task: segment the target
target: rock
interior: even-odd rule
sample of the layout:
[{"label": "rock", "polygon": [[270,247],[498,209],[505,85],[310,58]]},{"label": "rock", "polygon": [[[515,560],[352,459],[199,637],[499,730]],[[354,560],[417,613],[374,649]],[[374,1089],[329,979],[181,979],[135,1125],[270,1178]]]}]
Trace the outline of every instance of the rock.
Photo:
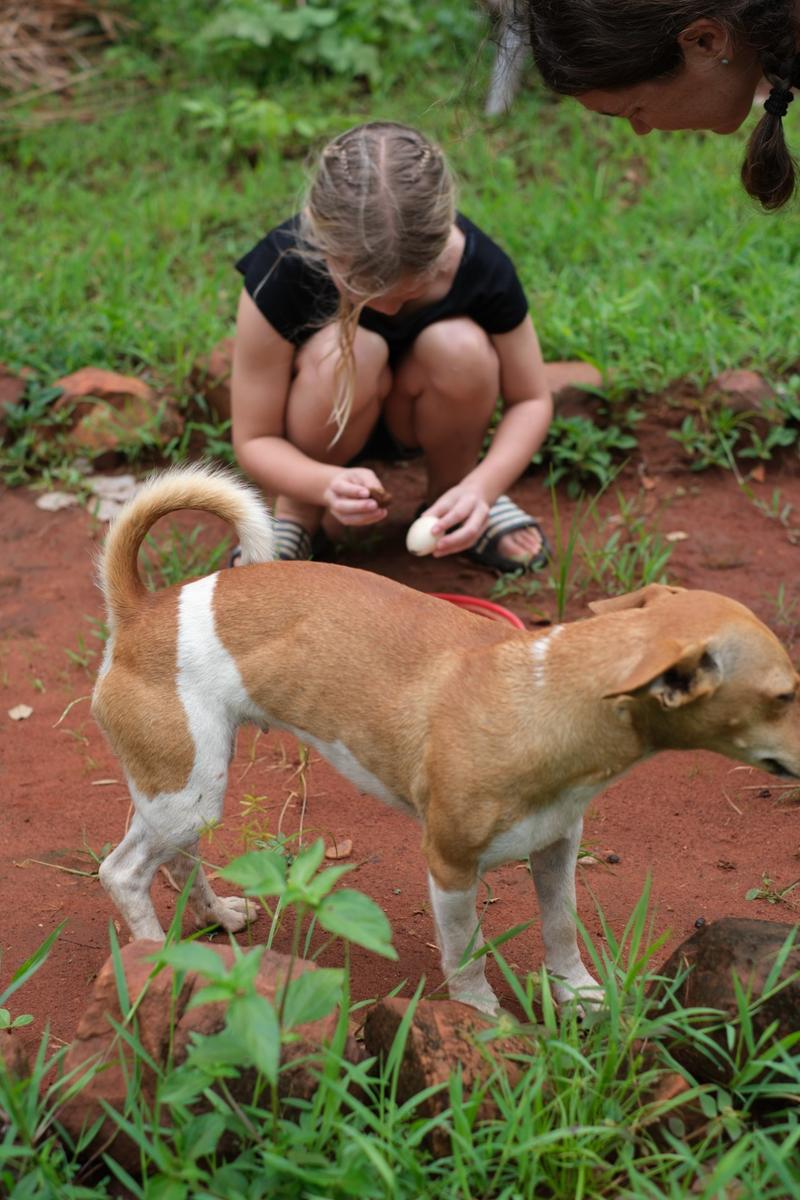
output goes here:
[{"label": "rock", "polygon": [[677,1071],[663,1071],[645,1099],[645,1106],[639,1118],[641,1125],[667,1149],[670,1145],[669,1135],[676,1137],[691,1137],[707,1123],[708,1118],[704,1113],[698,1097],[689,1094],[695,1085]]},{"label": "rock", "polygon": [[[487,1042],[478,1041],[478,1036],[498,1027],[497,1021],[460,1002],[420,1000],[416,1005],[398,1074],[398,1100],[402,1103],[423,1090],[444,1083],[442,1089],[421,1102],[416,1111],[423,1118],[430,1119],[442,1114],[450,1105],[448,1082],[453,1069],[461,1067],[464,1095],[487,1080],[501,1063],[512,1085],[520,1079],[523,1067],[510,1056],[519,1055],[529,1059],[535,1052],[535,1042],[521,1036],[500,1035]],[[364,1043],[368,1054],[384,1059],[388,1054],[411,1000],[389,997],[368,1010],[364,1028]],[[428,1145],[434,1155],[440,1157],[451,1153],[450,1128],[444,1121],[428,1134]],[[498,1117],[497,1108],[487,1095],[480,1103],[476,1120],[487,1120]]]},{"label": "rock", "polygon": [[30,1077],[30,1064],[27,1052],[20,1041],[18,1034],[9,1029],[2,1029],[0,1033],[0,1068],[4,1068],[10,1076],[22,1079]]},{"label": "rock", "polygon": [[72,418],[71,444],[82,450],[95,466],[113,466],[131,450],[142,448],[146,437],[151,443],[162,444],[179,435],[183,428],[183,419],[174,401],[157,395],[149,385],[137,377],[123,375],[100,368],[87,367],[56,381],[54,385],[63,390],[53,407],[54,411],[69,411]]},{"label": "rock", "polygon": [[[705,925],[680,945],[660,970],[659,975],[670,981],[689,970],[675,992],[675,1001],[683,1006],[719,1009],[738,1028],[738,1007],[733,982],[735,976],[747,994],[755,999],[761,996],[777,956],[790,933],[797,931],[796,925],[744,918],[724,918]],[[800,979],[796,978],[776,992],[772,987],[768,997],[751,1016],[753,1035],[756,1042],[772,1023],[777,1024],[770,1041],[778,1040],[800,1029]],[[718,1062],[699,1052],[695,1043],[688,1041],[670,1048],[676,1060],[698,1080],[726,1083],[732,1078],[727,1054]],[[783,981],[800,972],[800,943],[790,950],[779,977]],[[720,1047],[726,1047],[725,1033],[713,1034]],[[661,996],[664,985],[657,983],[653,994]],[[730,1054],[732,1058],[743,1049],[738,1044]]]},{"label": "rock", "polygon": [[[212,1035],[223,1029],[226,1005],[220,1001],[189,1008],[195,993],[207,984],[205,979],[193,972],[186,972],[179,995],[173,997],[174,973],[169,967],[152,976],[153,964],[146,959],[161,948],[158,942],[141,940],[127,944],[120,952],[130,1002],[137,1003],[136,1029],[140,1043],[159,1069],[171,1062],[178,1066],[186,1057],[193,1034]],[[57,1118],[74,1138],[86,1126],[103,1115],[102,1100],[118,1111],[123,1112],[133,1058],[128,1045],[116,1035],[111,1021],[123,1021],[113,962],[110,958],[101,969],[65,1061],[64,1074],[90,1067],[95,1059],[103,1065],[79,1092],[62,1107]],[[309,1097],[316,1086],[314,1067],[319,1065],[319,1048],[333,1038],[338,1017],[336,1013],[298,1028],[296,1039],[283,1049],[282,1064],[297,1063],[279,1074],[279,1095]],[[129,1171],[139,1174],[139,1154],[135,1145],[107,1116],[91,1146],[110,1142],[109,1153]],[[277,988],[283,984],[290,961],[290,957],[268,949],[263,955],[255,981],[256,992],[273,1002]],[[256,1072],[247,1070],[225,1080],[228,1091],[240,1102],[251,1102]],[[156,1075],[146,1061],[140,1061],[137,1091],[146,1103],[152,1103],[156,1089]],[[234,953],[229,945],[210,947],[228,967],[234,962]],[[364,1056],[354,1041],[349,1037],[344,1052],[349,1061],[358,1061]],[[296,959],[291,978],[316,968],[313,963]],[[217,1147],[221,1155],[228,1147]],[[162,1123],[167,1118],[161,1109]]]},{"label": "rock", "polygon": [[600,371],[590,364],[580,361],[546,362],[545,371],[548,386],[553,396],[555,410],[558,416],[565,417],[583,416],[594,420],[598,401],[598,396],[603,384],[603,377]]},{"label": "rock", "polygon": [[199,359],[190,372],[189,381],[193,391],[202,395],[216,418],[220,421],[229,420],[231,413],[230,380],[233,359],[234,337],[229,337],[219,342],[208,355]]},{"label": "rock", "polygon": [[[101,400],[120,408],[131,396],[153,407],[155,403],[155,395],[152,388],[138,377],[124,375],[102,368],[86,367],[55,381],[53,386],[61,389],[62,393],[53,406],[55,411],[71,408],[77,422],[92,410],[97,400]],[[79,402],[89,397],[83,404]]]},{"label": "rock", "polygon": [[775,396],[774,389],[764,377],[755,371],[743,369],[730,369],[722,372],[715,378],[709,389],[712,394],[721,394],[727,405],[737,411],[758,411],[772,408]]}]

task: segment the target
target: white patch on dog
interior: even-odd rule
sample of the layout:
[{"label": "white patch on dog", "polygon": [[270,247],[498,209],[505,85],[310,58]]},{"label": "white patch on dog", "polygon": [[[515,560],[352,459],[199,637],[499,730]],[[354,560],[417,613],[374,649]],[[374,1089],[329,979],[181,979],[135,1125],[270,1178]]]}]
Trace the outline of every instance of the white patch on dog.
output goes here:
[{"label": "white patch on dog", "polygon": [[534,663],[533,681],[539,686],[543,686],[546,681],[545,663],[553,640],[562,630],[563,626],[557,625],[533,642],[531,646],[531,653]]},{"label": "white patch on dog", "polygon": [[479,861],[480,871],[525,858],[531,853],[542,850],[568,836],[594,796],[609,785],[610,780],[603,781],[565,790],[551,804],[530,813],[494,838],[484,850]]},{"label": "white patch on dog", "polygon": [[413,812],[412,806],[405,800],[391,792],[380,779],[364,767],[341,740],[328,743],[303,730],[264,714],[268,726],[289,732],[301,742],[313,748],[334,767],[336,771],[349,781],[362,793],[370,795],[392,806],[406,812]]}]

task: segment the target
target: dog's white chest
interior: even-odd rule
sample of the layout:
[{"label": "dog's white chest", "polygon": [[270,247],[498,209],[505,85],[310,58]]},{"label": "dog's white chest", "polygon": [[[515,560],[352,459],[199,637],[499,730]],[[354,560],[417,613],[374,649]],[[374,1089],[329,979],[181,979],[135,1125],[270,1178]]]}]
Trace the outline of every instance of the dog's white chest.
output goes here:
[{"label": "dog's white chest", "polygon": [[532,812],[495,837],[482,853],[479,863],[480,871],[509,862],[526,858],[529,854],[543,849],[568,836],[580,819],[588,803],[604,784],[586,784],[563,793],[555,802]]}]

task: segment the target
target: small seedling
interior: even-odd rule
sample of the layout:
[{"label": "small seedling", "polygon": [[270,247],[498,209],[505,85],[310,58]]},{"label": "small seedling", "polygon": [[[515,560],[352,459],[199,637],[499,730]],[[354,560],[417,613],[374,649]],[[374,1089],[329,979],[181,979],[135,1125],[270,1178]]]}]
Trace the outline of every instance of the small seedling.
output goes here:
[{"label": "small seedling", "polygon": [[746,894],[746,900],[763,900],[774,905],[786,902],[788,897],[794,889],[800,886],[800,878],[783,887],[777,887],[772,879],[765,872],[762,876],[762,882],[760,887],[750,889]]},{"label": "small seedling", "polygon": [[143,556],[142,565],[144,577],[149,588],[156,590],[178,584],[187,579],[208,575],[220,569],[224,564],[230,549],[230,538],[226,535],[210,548],[199,541],[205,527],[201,522],[186,534],[173,525],[168,535],[159,545],[150,534],[144,539],[150,555]]}]

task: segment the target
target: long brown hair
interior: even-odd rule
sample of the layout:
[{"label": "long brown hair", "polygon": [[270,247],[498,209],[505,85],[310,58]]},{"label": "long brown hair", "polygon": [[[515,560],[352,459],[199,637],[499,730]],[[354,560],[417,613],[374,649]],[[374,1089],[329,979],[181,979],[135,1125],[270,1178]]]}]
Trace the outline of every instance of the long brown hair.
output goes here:
[{"label": "long brown hair", "polygon": [[[734,44],[746,45],[758,54],[764,75],[774,88],[784,93],[799,83],[796,47],[798,27],[794,0],[519,0],[518,11],[529,32],[534,58],[547,85],[558,93],[575,95],[594,90],[614,90],[677,74],[684,63],[678,36],[696,20],[704,18],[716,20],[728,32]],[[786,145],[781,116],[767,110],[750,137],[741,173],[744,186],[767,210],[777,209],[787,202],[795,188],[795,163]]]},{"label": "long brown hair", "polygon": [[337,389],[331,415],[337,430],[334,440],[340,436],[350,414],[355,386],[354,342],[360,314],[366,303],[408,278],[418,278],[433,270],[448,241],[455,215],[455,184],[442,151],[415,128],[392,122],[373,122],[351,128],[326,144],[320,156],[301,211],[301,253],[325,270],[334,263],[337,281],[347,290],[340,298],[337,316],[340,355],[337,367]]}]

